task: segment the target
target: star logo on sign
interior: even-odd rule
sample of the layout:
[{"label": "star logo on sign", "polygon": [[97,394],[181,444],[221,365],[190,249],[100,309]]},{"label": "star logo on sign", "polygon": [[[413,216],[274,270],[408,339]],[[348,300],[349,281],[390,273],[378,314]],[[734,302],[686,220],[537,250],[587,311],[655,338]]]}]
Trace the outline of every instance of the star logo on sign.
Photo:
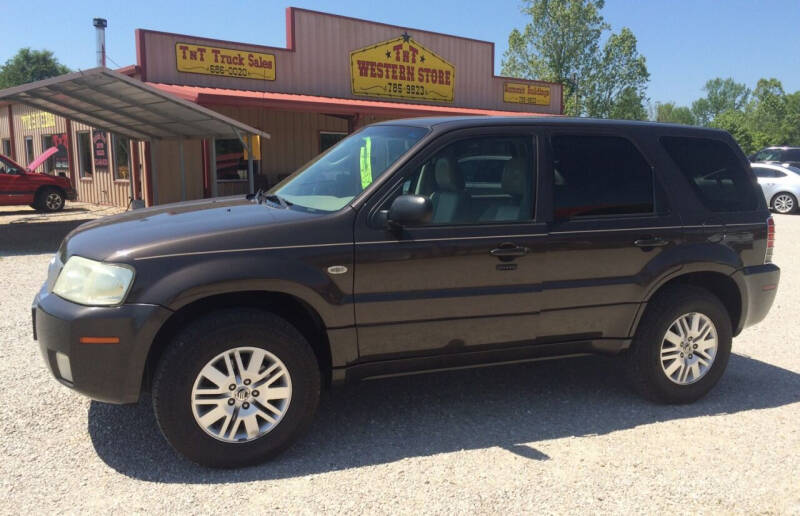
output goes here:
[{"label": "star logo on sign", "polygon": [[386,58],[390,58],[391,56],[391,52],[387,50],[385,54]]},{"label": "star logo on sign", "polygon": [[425,61],[425,57],[423,54],[420,58],[420,61],[424,63]]},{"label": "star logo on sign", "polygon": [[400,36],[402,37],[404,42],[408,42],[411,36],[406,32],[408,31],[404,31],[404,33]]}]

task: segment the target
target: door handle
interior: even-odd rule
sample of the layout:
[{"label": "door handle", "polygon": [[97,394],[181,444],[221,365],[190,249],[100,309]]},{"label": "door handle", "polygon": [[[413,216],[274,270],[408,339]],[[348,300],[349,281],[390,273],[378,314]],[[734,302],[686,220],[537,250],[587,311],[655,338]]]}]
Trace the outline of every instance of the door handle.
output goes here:
[{"label": "door handle", "polygon": [[634,245],[638,247],[646,248],[653,247],[662,247],[668,245],[670,242],[667,240],[660,238],[649,238],[645,239],[639,239],[634,241]]},{"label": "door handle", "polygon": [[526,255],[531,251],[527,247],[519,246],[513,243],[508,242],[500,244],[497,248],[491,250],[490,254],[495,257],[508,259]]}]

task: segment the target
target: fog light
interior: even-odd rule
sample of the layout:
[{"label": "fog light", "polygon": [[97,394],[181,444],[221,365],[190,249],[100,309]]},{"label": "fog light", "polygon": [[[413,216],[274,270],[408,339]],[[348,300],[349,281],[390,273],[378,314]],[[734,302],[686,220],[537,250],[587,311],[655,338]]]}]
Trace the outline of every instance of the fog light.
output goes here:
[{"label": "fog light", "polygon": [[69,357],[65,354],[57,351],[56,356],[56,363],[58,370],[59,376],[63,379],[71,383],[73,382],[70,361]]}]

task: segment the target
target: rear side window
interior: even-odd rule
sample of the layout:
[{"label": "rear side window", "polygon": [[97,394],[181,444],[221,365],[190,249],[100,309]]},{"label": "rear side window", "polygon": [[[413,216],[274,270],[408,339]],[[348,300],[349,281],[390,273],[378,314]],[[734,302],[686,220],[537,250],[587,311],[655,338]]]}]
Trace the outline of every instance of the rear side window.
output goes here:
[{"label": "rear side window", "polygon": [[660,141],[670,156],[691,185],[707,209],[715,212],[750,211],[758,208],[758,198],[749,174],[732,149],[722,141],[704,138],[662,137]]},{"label": "rear side window", "polygon": [[783,154],[783,160],[788,161],[800,161],[800,149],[792,149],[785,151]]},{"label": "rear side window", "polygon": [[769,178],[776,177],[775,173],[772,169],[768,169],[763,167],[759,167],[753,166],[752,169],[756,176],[762,178]]},{"label": "rear side window", "polygon": [[654,212],[653,177],[652,169],[643,156],[629,140],[619,137],[579,135],[558,135],[551,138],[554,154],[553,170],[554,174],[554,207],[556,220],[585,216],[621,215],[650,213]]}]

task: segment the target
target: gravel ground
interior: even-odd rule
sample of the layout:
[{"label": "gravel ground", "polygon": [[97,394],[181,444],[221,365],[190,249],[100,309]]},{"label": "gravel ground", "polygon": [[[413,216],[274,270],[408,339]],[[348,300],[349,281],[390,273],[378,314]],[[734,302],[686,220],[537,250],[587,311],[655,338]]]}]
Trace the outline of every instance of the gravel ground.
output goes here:
[{"label": "gravel ground", "polygon": [[[800,361],[795,336],[800,305],[800,216],[777,216],[778,244],[774,259],[784,270],[777,301],[766,321],[737,337],[727,373],[712,394],[692,406],[662,407],[642,401],[627,390],[618,361],[607,358],[585,358],[380,380],[344,388],[324,397],[313,430],[294,447],[272,463],[236,471],[214,471],[195,466],[174,454],[157,431],[148,398],[135,406],[114,406],[90,401],[58,384],[46,370],[30,331],[30,303],[43,280],[52,249],[35,242],[24,245],[29,226],[8,224],[10,218],[39,218],[16,211],[0,213],[0,432],[2,451],[0,512],[127,512],[236,513],[455,513],[478,512],[607,513],[800,513]],[[50,226],[51,244],[67,231],[63,220],[47,218],[40,229]]]}]

